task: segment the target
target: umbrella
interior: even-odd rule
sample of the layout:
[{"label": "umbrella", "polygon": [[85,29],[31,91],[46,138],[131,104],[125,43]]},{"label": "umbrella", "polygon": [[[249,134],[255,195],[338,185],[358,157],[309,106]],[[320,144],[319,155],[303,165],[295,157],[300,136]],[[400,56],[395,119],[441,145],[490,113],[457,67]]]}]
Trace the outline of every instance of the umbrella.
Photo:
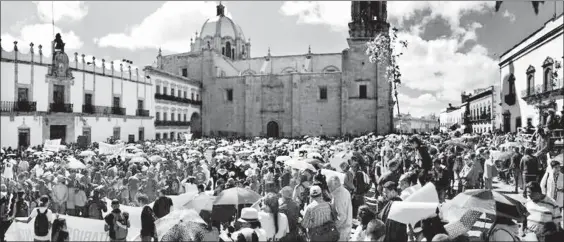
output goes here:
[{"label": "umbrella", "polygon": [[253,204],[262,198],[259,194],[249,189],[236,187],[235,188],[231,188],[223,191],[219,194],[215,200],[214,205],[230,205],[249,204]]},{"label": "umbrella", "polygon": [[192,209],[199,213],[201,210],[212,211],[214,202],[216,198],[215,196],[211,196],[204,193],[197,196],[193,199],[183,205],[183,208]]},{"label": "umbrella", "polygon": [[508,151],[504,152],[500,151],[492,151],[490,152],[493,159],[496,160],[505,161],[510,159],[514,154],[514,152],[512,151]]},{"label": "umbrella", "polygon": [[140,144],[138,144],[134,146],[137,147],[135,148],[141,149],[144,147]]},{"label": "umbrella", "polygon": [[278,156],[275,161],[278,162],[284,162],[291,159],[291,157],[289,156]]},{"label": "umbrella", "polygon": [[506,217],[520,221],[528,215],[527,209],[518,201],[504,194],[498,192],[485,189],[471,189],[459,194],[451,200],[446,203],[451,206],[465,208],[483,213]]},{"label": "umbrella", "polygon": [[437,135],[433,135],[429,137],[432,139],[441,139],[442,137]]},{"label": "umbrella", "polygon": [[290,159],[285,162],[285,165],[290,167],[294,169],[303,170],[304,170],[308,169],[312,171],[316,171],[315,167],[311,164],[299,159]]},{"label": "umbrella", "polygon": [[564,163],[564,154],[560,153],[562,154],[560,154],[555,157],[551,159],[554,160],[561,162],[559,163],[562,164]]},{"label": "umbrella", "polygon": [[86,165],[79,161],[74,158],[68,158],[69,162],[67,165],[68,168],[71,169],[86,169]]},{"label": "umbrella", "polygon": [[165,145],[156,145],[155,148],[160,150],[164,150],[165,149]]},{"label": "umbrella", "polygon": [[451,139],[453,140],[449,140],[445,141],[445,144],[455,146],[466,149],[470,149],[470,147],[466,144],[462,142],[459,140]]},{"label": "umbrella", "polygon": [[90,150],[85,150],[87,151],[83,151],[78,155],[82,157],[88,157],[96,155],[94,154],[96,153]]},{"label": "umbrella", "polygon": [[[155,225],[156,231],[159,236],[159,241],[195,241],[188,238],[195,237],[191,234],[200,230],[198,229],[206,224],[204,220],[199,216],[198,212],[192,209],[181,209],[177,210],[174,210],[165,216],[155,221]],[[140,241],[140,234],[131,241]],[[174,238],[183,238],[178,240]]]},{"label": "umbrella", "polygon": [[197,155],[195,156],[202,156],[202,153],[200,151],[194,150],[189,150],[188,153],[189,155],[193,156]]},{"label": "umbrella", "polygon": [[133,145],[131,145],[125,148],[127,150],[136,150],[137,148]]},{"label": "umbrella", "polygon": [[164,159],[162,157],[157,155],[154,155],[152,156],[148,159],[152,162],[160,162]]},{"label": "umbrella", "polygon": [[128,162],[133,163],[141,163],[146,161],[147,160],[143,157],[138,156],[131,158],[132,159]]},{"label": "umbrella", "polygon": [[353,153],[351,152],[346,151],[342,152],[335,154],[335,156],[329,159],[329,162],[333,168],[340,172],[341,171],[340,165],[343,163],[347,163],[348,165],[348,161],[351,157],[352,159]]},{"label": "umbrella", "polygon": [[522,146],[522,144],[518,142],[506,142],[508,143],[501,144],[500,147],[505,147],[509,148],[516,147],[518,148]]},{"label": "umbrella", "polygon": [[308,159],[304,159],[301,161],[306,162],[312,165],[317,168],[322,166],[323,164],[324,163],[320,161],[320,160],[312,158],[306,158]]}]

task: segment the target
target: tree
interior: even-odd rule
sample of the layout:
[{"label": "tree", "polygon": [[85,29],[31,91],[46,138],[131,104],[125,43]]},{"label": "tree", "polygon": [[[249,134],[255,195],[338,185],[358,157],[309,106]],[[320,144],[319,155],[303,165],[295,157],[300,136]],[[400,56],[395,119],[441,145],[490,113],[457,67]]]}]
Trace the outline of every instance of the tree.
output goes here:
[{"label": "tree", "polygon": [[398,85],[401,85],[401,74],[398,62],[399,57],[403,55],[403,51],[408,45],[407,41],[399,39],[397,35],[398,28],[391,28],[390,33],[380,33],[374,40],[367,43],[368,49],[367,47],[366,53],[369,57],[370,62],[373,63],[379,62],[389,64],[386,69],[386,77],[389,82],[393,83],[395,101],[397,105],[398,117],[400,114],[398,95]]},{"label": "tree", "polygon": [[[534,13],[538,15],[539,10],[539,6],[542,2],[543,5],[545,1],[531,1],[533,7]],[[495,10],[497,12],[498,12],[503,2],[504,1],[496,1]]]}]

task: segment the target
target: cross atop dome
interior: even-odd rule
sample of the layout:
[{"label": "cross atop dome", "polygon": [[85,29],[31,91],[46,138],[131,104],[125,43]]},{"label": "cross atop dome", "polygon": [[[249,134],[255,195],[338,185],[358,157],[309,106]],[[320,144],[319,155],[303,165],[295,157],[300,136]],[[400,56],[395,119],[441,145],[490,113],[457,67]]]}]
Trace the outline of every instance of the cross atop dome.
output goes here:
[{"label": "cross atop dome", "polygon": [[222,6],[221,0],[216,8],[217,10],[217,16],[224,16],[224,10],[225,8],[223,4]]}]

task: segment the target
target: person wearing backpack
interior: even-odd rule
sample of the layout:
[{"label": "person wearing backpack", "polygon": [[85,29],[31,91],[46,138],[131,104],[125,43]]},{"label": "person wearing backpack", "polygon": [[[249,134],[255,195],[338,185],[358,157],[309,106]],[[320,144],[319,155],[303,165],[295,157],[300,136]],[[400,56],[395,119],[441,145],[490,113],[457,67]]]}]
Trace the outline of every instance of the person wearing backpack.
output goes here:
[{"label": "person wearing backpack", "polygon": [[109,232],[109,237],[111,242],[126,241],[128,233],[128,229],[130,228],[129,213],[123,212],[119,209],[120,205],[118,200],[114,199],[111,203],[112,210],[110,214],[109,214],[104,218],[105,222],[104,230]]},{"label": "person wearing backpack", "polygon": [[53,215],[52,211],[48,208],[50,203],[49,198],[44,194],[40,199],[40,206],[34,209],[33,210],[28,218],[24,219],[15,219],[16,222],[28,223],[35,218],[34,227],[34,231],[35,235],[33,240],[37,242],[40,241],[50,241],[51,239],[50,233],[51,227],[53,220]]}]

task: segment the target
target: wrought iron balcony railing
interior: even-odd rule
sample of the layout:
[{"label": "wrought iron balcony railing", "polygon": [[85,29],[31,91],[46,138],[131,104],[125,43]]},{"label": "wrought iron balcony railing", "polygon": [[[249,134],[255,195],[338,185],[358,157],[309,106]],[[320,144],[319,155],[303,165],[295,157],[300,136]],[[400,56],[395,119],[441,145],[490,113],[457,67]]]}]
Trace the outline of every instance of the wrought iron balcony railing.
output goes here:
[{"label": "wrought iron balcony railing", "polygon": [[0,111],[3,112],[10,112],[8,113],[15,112],[35,112],[36,110],[36,102],[24,101],[19,101],[15,102],[11,101],[2,101],[0,106]]},{"label": "wrought iron balcony railing", "polygon": [[136,112],[136,116],[140,116],[147,117],[149,116],[149,110],[139,109],[137,109]]},{"label": "wrought iron balcony railing", "polygon": [[156,120],[155,122],[155,126],[190,126],[190,122],[186,121],[170,121]]},{"label": "wrought iron balcony railing", "polygon": [[107,106],[99,106],[87,104],[82,106],[82,112],[88,114],[100,114],[107,115],[112,114],[112,108]]},{"label": "wrought iron balcony railing", "polygon": [[564,89],[563,80],[561,79],[556,79],[558,80],[553,80],[551,85],[537,84],[539,85],[532,86],[522,91],[521,96],[525,101],[528,101],[535,98],[544,98],[548,97],[552,95],[564,95]]},{"label": "wrought iron balcony railing", "polygon": [[126,110],[125,108],[117,107],[111,107],[111,113],[115,115],[124,115],[126,114]]},{"label": "wrought iron balcony railing", "polygon": [[72,113],[73,111],[73,104],[67,103],[50,103],[49,108],[49,112],[69,113]]},{"label": "wrought iron balcony railing", "polygon": [[187,98],[174,96],[163,94],[156,93],[155,95],[155,99],[171,101],[184,103],[197,105],[201,105],[201,101],[192,100]]}]

